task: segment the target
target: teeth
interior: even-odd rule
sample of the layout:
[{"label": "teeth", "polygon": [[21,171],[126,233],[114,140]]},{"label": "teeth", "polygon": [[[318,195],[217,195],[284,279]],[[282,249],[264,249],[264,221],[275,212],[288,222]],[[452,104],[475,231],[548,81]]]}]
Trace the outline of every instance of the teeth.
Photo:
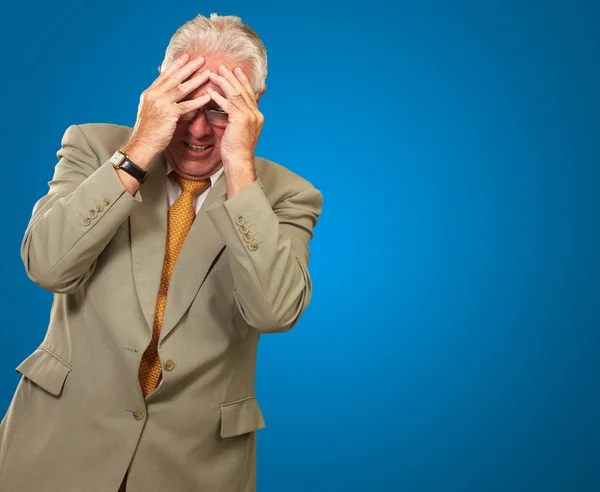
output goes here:
[{"label": "teeth", "polygon": [[209,147],[211,146],[198,146],[190,144],[186,142],[187,145],[194,150],[199,151],[203,151]]}]

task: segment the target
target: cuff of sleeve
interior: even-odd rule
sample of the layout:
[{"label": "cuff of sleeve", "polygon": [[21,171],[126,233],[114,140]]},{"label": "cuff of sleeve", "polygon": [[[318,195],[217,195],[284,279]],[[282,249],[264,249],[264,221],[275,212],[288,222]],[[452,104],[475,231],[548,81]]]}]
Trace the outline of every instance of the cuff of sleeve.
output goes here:
[{"label": "cuff of sleeve", "polygon": [[105,216],[110,209],[111,215],[115,214],[124,218],[128,216],[134,208],[142,202],[142,198],[139,189],[133,197],[124,187],[110,161],[107,161],[102,165],[80,185],[81,196],[83,200],[84,207],[76,211],[80,219],[85,226],[86,218],[93,220],[99,215]]},{"label": "cuff of sleeve", "polygon": [[[139,188],[133,196],[128,192],[119,178],[117,173],[115,169],[109,161],[105,162],[98,171],[106,167],[107,180],[110,183],[106,183],[112,187],[113,187],[125,196],[125,199],[134,200],[138,202],[142,202],[141,192]],[[112,170],[112,174],[108,172],[109,169]]]},{"label": "cuff of sleeve", "polygon": [[217,230],[226,244],[231,245],[234,240],[240,243],[252,251],[262,242],[261,231],[270,220],[277,220],[270,204],[263,191],[261,183],[257,180],[243,189],[236,195],[221,203],[217,203],[208,208],[207,212]]}]

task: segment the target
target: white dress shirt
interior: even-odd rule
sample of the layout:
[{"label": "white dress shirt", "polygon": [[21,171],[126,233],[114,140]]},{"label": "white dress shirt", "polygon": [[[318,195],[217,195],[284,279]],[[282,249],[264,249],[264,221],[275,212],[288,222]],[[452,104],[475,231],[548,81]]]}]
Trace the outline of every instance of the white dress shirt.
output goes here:
[{"label": "white dress shirt", "polygon": [[[167,162],[167,189],[169,204],[169,208],[181,194],[181,189],[176,181],[170,175],[173,170],[171,166]],[[210,175],[211,186],[202,193],[194,197],[194,207],[196,215],[197,215],[203,203],[217,180],[225,170],[222,167],[211,176]]]}]

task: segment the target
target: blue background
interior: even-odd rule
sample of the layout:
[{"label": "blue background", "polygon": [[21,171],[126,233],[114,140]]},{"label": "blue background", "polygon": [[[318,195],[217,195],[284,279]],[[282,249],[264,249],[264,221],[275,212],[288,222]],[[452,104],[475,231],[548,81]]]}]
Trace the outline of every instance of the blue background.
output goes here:
[{"label": "blue background", "polygon": [[14,368],[43,341],[52,297],[27,279],[19,255],[20,243],[35,201],[46,193],[63,132],[70,124],[92,122],[134,124],[140,92],[153,81],[173,30],[198,13],[236,14],[256,29],[269,49],[268,90],[260,104],[266,120],[257,154],[287,166],[312,181],[324,194],[324,211],[311,244],[314,299],[298,326],[288,334],[262,337],[259,353],[257,392],[268,426],[258,433],[258,490],[262,492],[351,491],[600,491],[600,374],[599,119],[598,23],[600,11],[595,2],[506,1],[502,2],[343,2],[307,0],[301,3],[221,1],[213,2],[108,1],[92,5],[81,2],[19,2],[1,17],[2,72],[3,226],[1,303],[0,414],[5,412],[19,377]]}]

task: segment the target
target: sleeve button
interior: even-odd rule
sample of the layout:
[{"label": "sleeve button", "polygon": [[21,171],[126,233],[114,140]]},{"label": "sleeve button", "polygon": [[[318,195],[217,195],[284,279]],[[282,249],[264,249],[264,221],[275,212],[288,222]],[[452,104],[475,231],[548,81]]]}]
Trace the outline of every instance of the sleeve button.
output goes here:
[{"label": "sleeve button", "polygon": [[236,222],[239,226],[243,226],[246,222],[244,218],[240,216],[238,218],[237,216]]},{"label": "sleeve button", "polygon": [[258,248],[258,244],[255,242],[253,241],[248,244],[248,248],[253,251],[256,251]]},{"label": "sleeve button", "polygon": [[95,208],[96,212],[102,212],[104,209],[104,205],[102,203],[98,203]]},{"label": "sleeve button", "polygon": [[97,217],[97,213],[96,210],[92,209],[91,209],[88,214],[89,218],[91,219],[95,219]]},{"label": "sleeve button", "polygon": [[104,206],[108,206],[110,204],[110,200],[108,198],[104,198],[102,201],[102,203]]},{"label": "sleeve button", "polygon": [[81,219],[81,221],[82,225],[87,226],[89,226],[91,222],[89,218],[87,217],[85,217]]},{"label": "sleeve button", "polygon": [[246,234],[250,232],[250,229],[246,226],[248,225],[244,225],[239,228],[241,233],[244,234]]}]

